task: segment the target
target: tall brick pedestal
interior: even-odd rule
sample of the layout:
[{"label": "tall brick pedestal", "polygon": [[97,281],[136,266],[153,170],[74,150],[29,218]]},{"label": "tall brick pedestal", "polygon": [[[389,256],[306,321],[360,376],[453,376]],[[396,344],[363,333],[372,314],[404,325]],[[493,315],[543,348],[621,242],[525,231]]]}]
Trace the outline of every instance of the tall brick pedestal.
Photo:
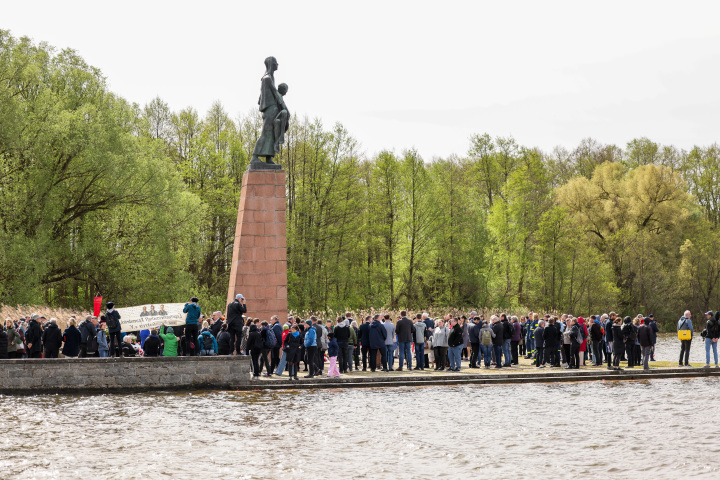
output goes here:
[{"label": "tall brick pedestal", "polygon": [[227,299],[229,304],[239,292],[245,296],[248,309],[247,315],[269,322],[271,315],[278,315],[283,322],[287,314],[286,211],[285,170],[249,170],[244,173],[238,214],[228,295]]}]

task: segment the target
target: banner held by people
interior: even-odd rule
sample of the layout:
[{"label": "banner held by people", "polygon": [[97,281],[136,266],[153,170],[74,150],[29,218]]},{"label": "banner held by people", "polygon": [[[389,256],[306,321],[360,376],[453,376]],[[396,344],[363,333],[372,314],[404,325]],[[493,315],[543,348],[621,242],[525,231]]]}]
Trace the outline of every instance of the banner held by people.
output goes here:
[{"label": "banner held by people", "polygon": [[146,329],[158,328],[162,325],[171,326],[183,325],[185,322],[185,314],[183,313],[184,303],[175,303],[173,304],[151,304],[115,309],[121,314],[121,326],[123,332],[129,332],[138,331]]}]

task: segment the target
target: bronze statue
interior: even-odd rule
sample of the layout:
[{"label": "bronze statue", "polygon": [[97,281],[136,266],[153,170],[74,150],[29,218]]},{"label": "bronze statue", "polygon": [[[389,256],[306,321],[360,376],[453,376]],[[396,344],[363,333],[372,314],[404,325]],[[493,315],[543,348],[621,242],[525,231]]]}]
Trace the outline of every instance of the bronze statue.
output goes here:
[{"label": "bronze statue", "polygon": [[[284,141],[284,135],[289,126],[289,113],[282,97],[287,92],[288,86],[283,83],[277,89],[275,85],[274,74],[278,67],[277,59],[268,56],[265,60],[266,71],[261,80],[261,91],[259,101],[259,109],[262,113],[263,123],[261,134],[255,145],[249,169],[278,169],[282,167],[274,162],[273,157],[280,151],[280,146]],[[265,162],[261,161],[259,157],[265,157]]]}]

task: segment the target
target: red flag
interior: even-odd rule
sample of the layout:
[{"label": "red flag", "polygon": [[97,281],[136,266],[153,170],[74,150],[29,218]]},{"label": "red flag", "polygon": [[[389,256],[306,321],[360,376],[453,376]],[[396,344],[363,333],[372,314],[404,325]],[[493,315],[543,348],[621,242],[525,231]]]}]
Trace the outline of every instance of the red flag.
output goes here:
[{"label": "red flag", "polygon": [[93,315],[97,317],[99,317],[101,311],[102,305],[102,298],[104,297],[94,297],[94,311]]}]

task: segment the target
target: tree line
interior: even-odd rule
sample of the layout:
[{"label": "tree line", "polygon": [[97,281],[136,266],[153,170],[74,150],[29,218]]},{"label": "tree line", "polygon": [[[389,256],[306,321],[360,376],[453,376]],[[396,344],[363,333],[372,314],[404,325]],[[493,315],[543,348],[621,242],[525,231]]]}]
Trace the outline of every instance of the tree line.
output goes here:
[{"label": "tree line", "polygon": [[[720,218],[720,147],[716,144],[684,150],[639,137],[621,148],[587,139],[571,150],[559,147],[550,152],[520,145],[511,137],[471,136],[466,153],[427,160],[413,149],[365,154],[359,141],[339,123],[327,128],[320,119],[293,117],[279,160],[287,172],[288,289],[290,309],[299,310],[442,307],[527,308],[543,311],[595,313],[606,311],[655,313],[657,318],[671,320],[686,308],[702,312],[720,304],[720,240],[716,232]],[[0,244],[0,300],[7,304],[42,303],[55,306],[87,308],[98,293],[122,305],[186,300],[192,293],[202,297],[207,308],[222,309],[227,290],[241,181],[262,123],[258,111],[232,118],[218,101],[203,115],[191,107],[173,112],[160,97],[141,107],[110,92],[103,74],[70,49],[57,52],[50,46],[0,30]]]}]

